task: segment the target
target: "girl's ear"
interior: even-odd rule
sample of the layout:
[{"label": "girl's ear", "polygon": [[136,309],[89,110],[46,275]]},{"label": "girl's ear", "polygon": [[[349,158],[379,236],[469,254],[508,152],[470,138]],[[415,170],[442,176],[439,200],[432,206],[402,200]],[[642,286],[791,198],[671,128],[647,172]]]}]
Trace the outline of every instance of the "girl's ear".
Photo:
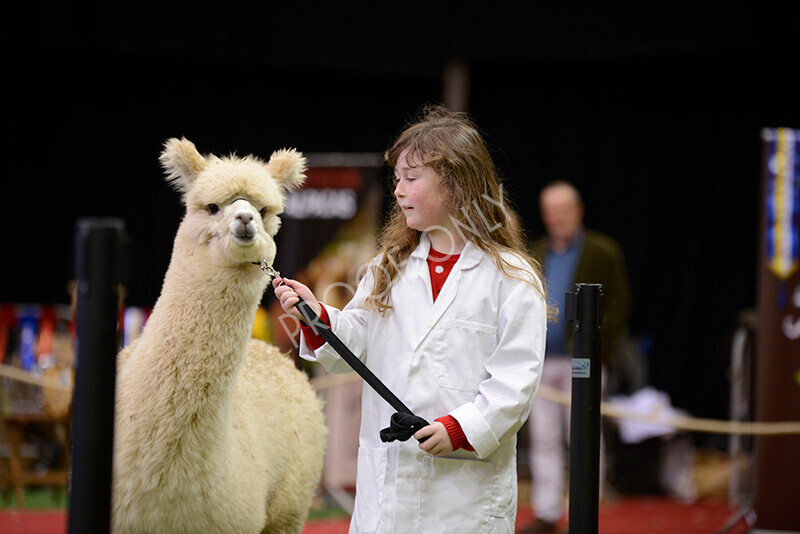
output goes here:
[{"label": "girl's ear", "polygon": [[185,196],[193,185],[199,173],[208,166],[208,160],[199,153],[193,143],[184,138],[170,138],[164,144],[164,148],[159,159],[166,174],[166,179],[169,184]]},{"label": "girl's ear", "polygon": [[267,165],[267,169],[272,177],[286,190],[298,189],[306,179],[305,172],[307,169],[307,162],[305,157],[299,152],[294,149],[281,149],[272,153]]}]

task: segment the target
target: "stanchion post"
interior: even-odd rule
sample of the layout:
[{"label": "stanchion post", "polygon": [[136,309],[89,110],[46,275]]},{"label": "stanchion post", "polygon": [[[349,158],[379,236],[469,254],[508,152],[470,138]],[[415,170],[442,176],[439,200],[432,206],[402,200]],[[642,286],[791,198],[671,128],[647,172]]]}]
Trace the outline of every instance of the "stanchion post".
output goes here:
[{"label": "stanchion post", "polygon": [[111,488],[115,392],[116,354],[118,350],[118,321],[120,298],[119,291],[123,270],[124,223],[118,219],[80,219],[76,227],[76,285],[77,297],[76,320],[76,358],[77,362],[72,412],[71,437],[71,468],[68,529],[69,534],[106,533],[110,531],[111,504]]},{"label": "stanchion post", "polygon": [[599,491],[600,416],[602,370],[601,347],[601,332],[603,299],[602,284],[576,284],[574,292],[566,293],[565,317],[573,326],[572,390],[570,428],[570,491],[569,521],[571,534],[594,534],[598,533]]}]

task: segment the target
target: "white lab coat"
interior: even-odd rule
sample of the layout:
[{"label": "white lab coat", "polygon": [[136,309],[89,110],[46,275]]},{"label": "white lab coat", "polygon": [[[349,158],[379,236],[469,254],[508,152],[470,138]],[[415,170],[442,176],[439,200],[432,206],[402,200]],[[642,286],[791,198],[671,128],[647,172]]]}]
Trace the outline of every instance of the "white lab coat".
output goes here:
[{"label": "white lab coat", "polygon": [[[430,244],[425,234],[412,253],[391,290],[392,309],[382,315],[362,306],[374,283],[370,273],[363,278],[352,301],[341,311],[326,305],[333,332],[415,413],[430,422],[449,413],[458,421],[475,452],[459,450],[445,457],[435,457],[419,450],[417,441],[382,443],[379,430],[388,426],[394,409],[367,385],[363,389],[355,506],[350,533],[451,532],[514,533],[517,497],[516,434],[525,421],[540,381],[546,334],[546,304],[533,285],[503,275],[491,259],[472,243],[467,243],[434,304],[427,261]],[[327,343],[314,352],[301,340],[301,357],[322,363],[329,372],[350,372],[350,368]],[[523,260],[508,254],[508,258],[519,266]]]}]

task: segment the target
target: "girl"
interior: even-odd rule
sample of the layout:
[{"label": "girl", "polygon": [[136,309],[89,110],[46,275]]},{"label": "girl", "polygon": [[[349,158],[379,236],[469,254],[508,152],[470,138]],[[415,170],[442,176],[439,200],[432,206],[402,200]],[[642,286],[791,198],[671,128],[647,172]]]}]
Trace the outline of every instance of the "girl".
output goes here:
[{"label": "girl", "polygon": [[[370,263],[351,302],[342,310],[320,304],[308,288],[294,280],[276,278],[272,284],[284,310],[302,319],[295,305],[301,296],[351,350],[417,415],[433,423],[417,431],[413,437],[424,442],[381,442],[378,431],[387,426],[394,409],[368,386],[363,389],[355,508],[350,533],[395,532],[514,532],[517,503],[516,434],[526,419],[540,379],[544,350],[547,310],[537,262],[525,251],[517,216],[505,201],[499,179],[483,138],[466,115],[430,106],[419,121],[405,129],[384,156],[394,170],[396,203],[380,238],[381,252]],[[303,327],[301,357],[322,363],[330,372],[348,372],[352,369],[308,326]]]}]

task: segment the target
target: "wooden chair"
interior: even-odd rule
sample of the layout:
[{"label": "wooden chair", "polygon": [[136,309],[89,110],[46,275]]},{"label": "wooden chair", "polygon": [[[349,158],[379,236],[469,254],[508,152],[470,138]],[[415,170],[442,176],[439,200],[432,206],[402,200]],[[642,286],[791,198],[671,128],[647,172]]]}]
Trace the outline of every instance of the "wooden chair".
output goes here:
[{"label": "wooden chair", "polygon": [[[9,483],[13,489],[18,507],[23,507],[25,503],[25,487],[33,485],[54,487],[62,490],[66,490],[69,466],[69,431],[70,415],[52,416],[45,413],[17,414],[0,414],[0,422],[9,445],[9,470],[3,481]],[[62,451],[61,468],[42,472],[30,468],[22,455],[22,447],[25,441],[25,430],[31,425],[50,425],[54,427],[56,437],[63,446]]]}]

